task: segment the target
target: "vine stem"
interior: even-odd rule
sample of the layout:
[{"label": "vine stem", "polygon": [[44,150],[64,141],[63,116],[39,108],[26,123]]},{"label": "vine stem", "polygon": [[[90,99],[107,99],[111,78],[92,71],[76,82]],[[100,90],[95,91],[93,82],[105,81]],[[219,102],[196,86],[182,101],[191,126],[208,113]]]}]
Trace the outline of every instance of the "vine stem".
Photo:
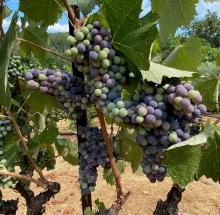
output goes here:
[{"label": "vine stem", "polygon": [[21,132],[19,125],[18,125],[14,116],[13,113],[9,112],[8,111],[8,116],[9,116],[12,122],[18,136],[20,141],[20,145],[25,149],[26,153],[26,155],[32,166],[36,171],[44,183],[48,182],[47,181],[47,180],[44,176],[41,169],[38,167],[36,163],[32,157],[28,152],[28,148],[24,138]]},{"label": "vine stem", "polygon": [[54,52],[47,48],[46,48],[34,43],[31,41],[18,37],[15,39],[22,42],[24,42],[31,45],[36,47],[44,51],[59,57],[72,62],[73,61],[69,58],[58,53]]},{"label": "vine stem", "polygon": [[30,181],[36,184],[46,190],[47,186],[45,184],[40,181],[33,178],[29,176],[19,174],[5,171],[0,171],[0,176],[8,176],[22,180],[26,181]]},{"label": "vine stem", "polygon": [[105,143],[106,143],[107,152],[109,159],[112,170],[115,180],[116,186],[117,198],[120,199],[123,194],[120,178],[120,173],[119,173],[114,159],[112,147],[111,140],[109,137],[103,113],[98,109],[96,107],[96,109],[99,119],[102,131]]},{"label": "vine stem", "polygon": [[84,24],[87,18],[88,17],[81,18],[83,19],[78,19],[74,10],[73,7],[68,4],[67,0],[63,0],[64,5],[66,9],[68,12],[69,19],[71,20],[70,24],[72,25],[75,24],[76,28],[81,28]]}]

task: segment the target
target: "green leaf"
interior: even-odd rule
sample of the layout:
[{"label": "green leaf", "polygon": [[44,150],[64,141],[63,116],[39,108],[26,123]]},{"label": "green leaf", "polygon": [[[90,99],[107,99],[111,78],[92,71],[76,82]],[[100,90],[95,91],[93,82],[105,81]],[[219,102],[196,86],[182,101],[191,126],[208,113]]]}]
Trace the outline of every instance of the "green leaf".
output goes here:
[{"label": "green leaf", "polygon": [[216,58],[216,64],[219,68],[220,66],[220,54],[219,52]]},{"label": "green leaf", "polygon": [[58,0],[47,0],[46,2],[43,0],[37,0],[33,1],[27,0],[20,0],[20,5],[19,9],[30,19],[35,21],[36,22],[40,22],[44,25],[47,26],[52,25],[57,22],[57,20],[61,17],[62,13],[62,9],[61,9],[60,5],[62,5],[62,1]]},{"label": "green leaf", "polygon": [[198,0],[151,0],[153,13],[154,12],[158,12],[160,16],[160,21],[159,19],[160,28],[159,26],[161,39],[163,40],[167,38],[172,34],[173,35],[176,31],[178,27],[187,26],[196,14],[195,4],[198,3]]},{"label": "green leaf", "polygon": [[151,81],[158,84],[161,84],[163,77],[174,78],[176,77],[177,78],[192,77],[194,73],[192,72],[187,71],[179,70],[172,68],[168,67],[152,62],[150,64],[150,69],[147,71],[142,70],[141,72],[143,79],[144,80]]},{"label": "green leaf", "polygon": [[9,7],[5,6],[3,9],[3,20],[9,16],[11,16],[9,15],[13,12],[12,11]]},{"label": "green leaf", "polygon": [[29,98],[28,97],[27,104],[29,108],[29,111],[33,113],[37,112],[42,113],[46,110],[51,110],[51,109],[56,107],[59,108],[58,104],[55,98],[48,95],[43,95],[39,92],[37,91],[33,91],[33,92]]},{"label": "green leaf", "polygon": [[19,149],[18,140],[15,136],[10,134],[11,135],[8,135],[4,141],[3,150],[3,154],[6,159],[6,164],[4,164],[5,168],[9,171],[14,171],[14,168],[16,164],[19,159]]},{"label": "green leaf", "polygon": [[30,151],[32,151],[41,148],[45,148],[49,147],[54,143],[57,141],[58,132],[58,128],[52,123],[50,123],[48,127],[39,134],[37,134],[33,137],[29,143],[28,147]]},{"label": "green leaf", "polygon": [[220,182],[220,139],[220,125],[218,125],[213,136],[214,137],[209,138],[208,141],[207,145],[204,149],[202,154],[199,172],[199,176],[201,176],[205,175],[207,177],[205,178],[210,178],[214,181],[216,182]]},{"label": "green leaf", "polygon": [[118,145],[120,152],[121,155],[124,160],[131,163],[132,171],[135,172],[137,171],[141,161],[142,156],[141,149],[137,143],[136,142],[136,132],[134,129],[130,129],[123,127],[117,136],[118,141]]},{"label": "green leaf", "polygon": [[97,199],[96,198],[95,203],[98,208],[98,211],[101,212],[105,211],[106,209],[106,207],[104,203],[102,201],[101,203],[99,199]]},{"label": "green leaf", "polygon": [[[103,177],[107,182],[108,184],[113,185],[115,184],[115,182],[112,170],[111,168],[107,168],[109,169],[105,169],[104,168]],[[122,161],[120,160],[118,160],[116,164],[116,166],[119,172],[122,173],[124,172],[124,166]]]},{"label": "green leaf", "polygon": [[164,153],[165,158],[163,163],[168,167],[168,175],[172,178],[173,182],[178,183],[181,187],[185,187],[186,186],[192,181],[194,181],[194,178],[198,173],[199,168],[202,154],[202,150],[203,144],[205,144],[206,143],[208,138],[213,135],[213,126],[209,125],[207,125],[204,130],[204,131],[188,140],[181,143],[173,146],[166,150]]},{"label": "green leaf", "polygon": [[[48,36],[47,29],[41,26],[42,27],[40,27],[35,24],[31,23],[32,24],[25,28],[23,28],[22,34],[22,38],[26,40],[34,43],[42,47],[47,47],[48,41]],[[34,46],[26,42],[22,42],[21,40],[20,46],[22,53],[26,56],[30,56],[32,52],[36,58],[43,64],[45,60],[46,53],[45,51]]]},{"label": "green leaf", "polygon": [[88,206],[84,211],[84,215],[94,215],[94,213]]},{"label": "green leaf", "polygon": [[219,108],[218,101],[219,103],[219,82],[220,68],[217,68],[213,63],[207,62],[205,63],[204,63],[199,67],[199,71],[201,75],[201,77],[193,79],[192,82],[194,87],[198,90],[199,90],[203,97],[203,101],[207,106],[209,110],[218,110]]},{"label": "green leaf", "polygon": [[115,1],[103,0],[103,12],[112,32],[112,43],[115,48],[119,51],[123,53],[129,60],[135,64],[138,68],[147,70],[149,67],[149,58],[151,45],[156,37],[157,33],[156,22],[157,18],[155,15],[152,21],[152,14],[151,17],[146,16],[142,18],[138,18],[141,12],[142,0],[113,0]]},{"label": "green leaf", "polygon": [[200,64],[201,60],[201,56],[202,52],[201,47],[202,46],[201,42],[199,38],[195,38],[191,37],[193,38],[189,38],[184,44],[179,46],[173,50],[163,63],[163,65],[164,65],[178,69],[192,71],[197,71],[197,69]]},{"label": "green leaf", "polygon": [[63,157],[63,159],[69,163],[74,166],[78,165],[78,145],[75,141],[74,143],[69,141],[64,138],[63,138],[60,136],[59,135],[55,144],[55,146],[57,150],[59,155]]},{"label": "green leaf", "polygon": [[92,13],[92,9],[96,8],[94,7],[100,5],[101,1],[102,0],[85,0],[87,1],[83,0],[68,0],[68,4],[71,5],[77,5],[80,9],[84,16],[88,15],[91,11]]},{"label": "green leaf", "polygon": [[15,41],[16,37],[16,30],[17,20],[18,18],[17,13],[15,13],[11,21],[9,29],[4,37],[4,38],[1,44],[0,51],[0,95],[0,104],[9,107],[10,105],[10,97],[11,97],[9,88],[8,83],[8,67],[11,53],[13,46],[13,42]]}]

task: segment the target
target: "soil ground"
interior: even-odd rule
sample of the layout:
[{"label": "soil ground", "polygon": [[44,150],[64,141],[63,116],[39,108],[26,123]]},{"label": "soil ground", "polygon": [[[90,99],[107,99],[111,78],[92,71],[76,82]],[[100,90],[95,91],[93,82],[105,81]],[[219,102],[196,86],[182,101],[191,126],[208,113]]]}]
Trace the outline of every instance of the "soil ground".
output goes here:
[{"label": "soil ground", "polygon": [[[163,183],[150,184],[145,176],[133,174],[129,166],[127,166],[125,172],[122,176],[122,183],[125,192],[130,190],[131,194],[124,205],[119,215],[151,215],[155,207],[157,200],[161,198],[165,199],[168,192],[173,184],[168,177]],[[57,169],[46,173],[46,177],[50,180],[57,181],[62,185],[60,193],[46,205],[46,215],[81,215],[80,191],[77,176],[78,178],[78,167],[74,167],[65,162],[60,157],[57,161]],[[192,183],[186,188],[186,190],[183,195],[183,198],[180,204],[181,215],[220,215],[220,185],[204,178]],[[97,197],[107,205],[105,206],[110,206],[116,198],[115,187],[107,184],[105,180],[102,180],[102,171],[99,169],[99,177],[97,183],[96,191],[92,194],[93,202]],[[20,215],[25,215],[25,203],[21,197],[17,214]],[[4,195],[7,199],[19,197],[19,195],[8,190],[4,190]],[[41,191],[41,188],[33,187],[35,191]]]},{"label": "soil ground", "polygon": [[[165,200],[167,194],[171,188],[173,182],[168,178],[162,183],[151,184],[144,175],[133,174],[131,170],[130,166],[126,166],[125,172],[122,176],[122,183],[124,192],[130,191],[131,193],[118,215],[151,215],[155,208],[156,204],[159,199]],[[57,159],[56,169],[45,173],[47,179],[53,181],[58,181],[61,185],[61,191],[52,199],[46,204],[46,215],[82,215],[81,209],[80,194],[78,179],[78,167],[73,167],[61,158]],[[199,181],[196,181],[187,186],[186,190],[183,194],[182,200],[179,206],[181,211],[180,215],[220,215],[220,185],[212,181],[202,177]],[[115,187],[107,184],[105,180],[102,179],[102,170],[99,168],[99,175],[95,192],[92,195],[93,202],[98,198],[108,206],[109,208],[116,199]],[[11,190],[3,190],[3,195],[5,199],[20,198],[19,205],[19,209],[16,215],[25,215],[25,203],[22,197],[21,197],[16,193]],[[36,193],[43,190],[34,185],[32,188]],[[62,131],[66,131],[66,123],[62,123],[60,126]]]}]

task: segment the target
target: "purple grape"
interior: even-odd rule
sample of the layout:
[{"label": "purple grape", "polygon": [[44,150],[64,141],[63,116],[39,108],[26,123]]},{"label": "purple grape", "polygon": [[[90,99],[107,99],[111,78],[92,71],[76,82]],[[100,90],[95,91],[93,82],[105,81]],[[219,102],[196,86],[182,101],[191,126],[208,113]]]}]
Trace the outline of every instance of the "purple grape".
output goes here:
[{"label": "purple grape", "polygon": [[147,115],[145,118],[145,122],[149,125],[153,125],[156,121],[156,117],[152,114]]},{"label": "purple grape", "polygon": [[100,44],[100,42],[104,39],[99,35],[96,35],[94,39],[95,44],[98,44],[96,45]]},{"label": "purple grape", "polygon": [[187,109],[191,104],[190,100],[185,98],[183,98],[180,102],[180,106],[181,104],[182,108]]},{"label": "purple grape", "polygon": [[151,106],[147,106],[147,110],[148,114],[153,114],[154,112],[154,108]]},{"label": "purple grape", "polygon": [[98,21],[94,21],[93,24],[94,28],[99,29],[100,27],[100,22]]},{"label": "purple grape", "polygon": [[149,102],[149,106],[152,106],[153,108],[157,108],[158,104],[157,102],[152,100],[152,101]]},{"label": "purple grape", "polygon": [[31,70],[31,72],[34,78],[38,78],[39,74],[39,70],[33,69],[35,70]]},{"label": "purple grape", "polygon": [[182,140],[185,140],[183,141],[190,139],[190,134],[188,133],[184,133],[182,136]]},{"label": "purple grape", "polygon": [[159,109],[155,109],[154,114],[155,115],[157,119],[161,119],[162,115],[162,111]]},{"label": "purple grape", "polygon": [[107,48],[109,47],[109,43],[107,41],[103,40],[100,42],[100,45],[102,49]]},{"label": "purple grape", "polygon": [[176,96],[178,96],[185,97],[187,94],[187,89],[182,85],[178,85],[176,88]]},{"label": "purple grape", "polygon": [[89,54],[89,56],[90,60],[95,61],[98,59],[98,55],[95,51],[91,51]]},{"label": "purple grape", "polygon": [[78,50],[78,52],[82,54],[83,53],[86,51],[86,48],[84,44],[81,43],[76,46]]},{"label": "purple grape", "polygon": [[162,124],[162,128],[166,131],[168,131],[170,128],[170,123],[166,122],[163,122]]},{"label": "purple grape", "polygon": [[201,104],[197,106],[199,107],[198,108],[201,112],[203,114],[207,112],[207,107],[205,105]]},{"label": "purple grape", "polygon": [[188,83],[186,83],[185,82],[184,87],[189,91],[194,89],[192,85]]},{"label": "purple grape", "polygon": [[92,29],[91,33],[94,37],[95,36],[99,33],[97,29]]},{"label": "purple grape", "polygon": [[116,53],[114,49],[110,49],[108,55],[108,59],[113,59],[116,55]]},{"label": "purple grape", "polygon": [[41,86],[39,89],[40,92],[44,94],[48,92],[48,88],[46,87]]},{"label": "purple grape", "polygon": [[170,94],[175,92],[176,91],[176,87],[174,85],[170,85],[167,89],[167,92]]},{"label": "purple grape", "polygon": [[162,111],[166,111],[167,107],[165,103],[163,102],[159,102],[158,104],[158,108]]},{"label": "purple grape", "polygon": [[106,83],[107,87],[111,87],[110,88],[114,87],[116,83],[115,79],[108,79]]},{"label": "purple grape", "polygon": [[173,103],[175,98],[175,94],[173,93],[172,93],[168,95],[168,101],[171,103]]},{"label": "purple grape", "polygon": [[178,136],[178,137],[182,137],[184,133],[182,130],[182,128],[181,130],[180,128],[176,130],[176,132]]},{"label": "purple grape", "polygon": [[27,72],[25,75],[25,79],[28,81],[33,79],[33,75],[32,72]]}]

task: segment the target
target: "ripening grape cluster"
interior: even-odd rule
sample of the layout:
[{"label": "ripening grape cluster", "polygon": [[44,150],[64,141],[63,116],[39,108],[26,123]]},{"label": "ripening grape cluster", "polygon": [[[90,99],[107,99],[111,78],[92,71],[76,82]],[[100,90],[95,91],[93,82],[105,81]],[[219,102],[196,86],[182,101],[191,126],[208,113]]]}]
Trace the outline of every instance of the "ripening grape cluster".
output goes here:
[{"label": "ripening grape cluster", "polygon": [[104,168],[108,166],[109,162],[106,149],[104,142],[103,137],[101,130],[95,127],[87,127],[85,128],[80,128],[78,133],[85,141],[81,143],[80,142],[79,149],[80,158],[79,163],[79,176],[81,192],[84,196],[85,195],[95,190],[96,182],[98,174],[97,171],[97,167],[101,166]]},{"label": "ripening grape cluster", "polygon": [[[125,72],[126,74],[126,63],[125,58],[120,56],[113,47],[111,41],[111,30],[104,28],[102,28],[99,22],[95,21],[93,24],[89,24],[85,26],[80,30],[76,30],[74,36],[68,36],[67,40],[73,47],[65,52],[72,57],[79,71],[85,74],[88,86],[90,89],[90,100],[95,103],[98,108],[103,108],[107,106],[109,102],[113,102],[117,99],[121,97],[122,86],[126,81]],[[124,111],[122,110],[120,113]]]},{"label": "ripening grape cluster", "polygon": [[29,88],[33,90],[38,90],[44,94],[48,94],[55,97],[60,104],[63,108],[65,112],[69,114],[69,116],[75,118],[75,113],[74,115],[75,108],[85,109],[88,101],[86,92],[84,89],[84,85],[82,79],[62,71],[58,69],[54,71],[49,69],[41,70],[32,69],[25,74],[25,78],[27,82]]},{"label": "ripening grape cluster", "polygon": [[[1,119],[0,120],[0,169],[4,169],[4,165],[8,162],[7,161],[4,157],[3,149],[6,136],[12,131],[12,125],[11,121],[3,118]],[[5,188],[6,187],[11,187],[13,186],[13,182],[11,181],[11,177],[3,176],[5,177],[0,177],[0,185]]]},{"label": "ripening grape cluster", "polygon": [[[63,106],[66,112],[73,114],[75,106],[85,110],[86,105],[89,101],[96,105],[105,115],[119,125],[123,123],[138,130],[136,139],[143,151],[143,156],[141,164],[144,172],[151,182],[163,181],[167,171],[166,167],[161,164],[163,159],[162,152],[172,145],[177,144],[188,139],[198,131],[200,131],[199,121],[203,113],[207,111],[206,106],[202,104],[202,97],[200,93],[194,89],[190,83],[178,83],[161,86],[151,83],[142,83],[126,102],[122,97],[122,85],[126,83],[126,76],[129,72],[128,65],[124,57],[113,48],[111,41],[112,38],[110,29],[103,28],[99,22],[96,21],[79,29],[75,30],[74,35],[67,38],[72,48],[66,50],[66,54],[72,58],[75,65],[79,71],[84,73],[85,77],[85,86],[81,79],[64,72],[59,71],[46,70],[40,71],[36,70],[32,70],[26,73],[26,79],[30,88],[34,89],[38,89],[43,93],[48,93],[56,97]],[[96,128],[88,128],[80,133],[86,140],[80,147],[80,152],[82,155],[80,159],[80,175],[81,189],[83,194],[87,193],[93,190],[95,186],[97,175],[97,166],[101,165],[105,166],[107,162],[106,157],[106,153],[100,131]]]},{"label": "ripening grape cluster", "polygon": [[[201,104],[202,98],[201,94],[192,88],[194,87],[189,83],[184,84],[170,85],[164,88],[157,88],[156,91],[150,86],[146,86],[142,88],[143,91],[140,96],[141,112],[140,111],[140,106],[136,107],[136,114],[144,118],[143,123],[139,126],[136,138],[137,144],[138,142],[143,151],[142,166],[144,172],[151,182],[163,181],[166,174],[166,167],[161,164],[163,157],[161,153],[170,146],[190,139],[192,135],[195,135],[195,124],[198,130],[198,124],[201,117],[207,110],[205,105]],[[194,130],[192,133],[192,127]]]},{"label": "ripening grape cluster", "polygon": [[9,79],[15,79],[17,78],[21,80],[24,80],[24,67],[22,65],[21,61],[21,57],[16,55],[15,55],[11,57],[9,63],[8,69],[8,73]]}]

